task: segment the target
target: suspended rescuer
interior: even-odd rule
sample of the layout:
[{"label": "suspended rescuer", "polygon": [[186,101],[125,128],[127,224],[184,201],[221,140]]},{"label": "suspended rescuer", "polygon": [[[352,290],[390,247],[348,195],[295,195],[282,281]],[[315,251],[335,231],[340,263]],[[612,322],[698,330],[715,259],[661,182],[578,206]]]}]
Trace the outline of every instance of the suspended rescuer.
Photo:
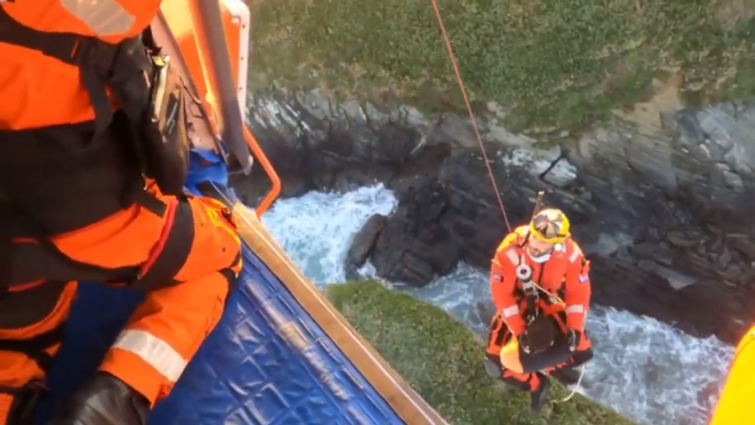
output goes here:
[{"label": "suspended rescuer", "polygon": [[61,342],[63,328],[79,279],[123,284],[149,292],[103,359],[98,372],[56,410],[51,425],[142,425],[154,403],[167,395],[204,339],[219,320],[230,285],[240,271],[240,241],[228,210],[216,200],[185,195],[182,188],[187,172],[188,145],[185,103],[189,101],[179,78],[155,44],[149,26],[158,11],[160,0],[0,0],[0,181],[0,412],[0,424],[31,424],[28,414],[44,387],[45,374]]},{"label": "suspended rescuer", "polygon": [[531,410],[538,411],[542,408],[548,384],[547,375],[551,374],[566,384],[576,383],[578,374],[574,368],[592,359],[591,344],[585,332],[585,319],[590,300],[589,264],[576,242],[570,237],[568,217],[559,209],[547,208],[536,213],[528,225],[521,226],[505,237],[497,249],[492,262],[490,278],[491,290],[496,313],[492,320],[487,349],[487,358],[501,368],[501,380],[531,393]]}]

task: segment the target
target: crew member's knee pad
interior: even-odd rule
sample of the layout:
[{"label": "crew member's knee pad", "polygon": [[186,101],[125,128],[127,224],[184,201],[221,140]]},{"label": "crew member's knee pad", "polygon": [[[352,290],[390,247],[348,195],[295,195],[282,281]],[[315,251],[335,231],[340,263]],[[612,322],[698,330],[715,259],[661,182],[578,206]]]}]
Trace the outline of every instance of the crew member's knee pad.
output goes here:
[{"label": "crew member's knee pad", "polygon": [[190,211],[192,218],[192,226],[193,236],[190,250],[183,265],[174,278],[178,281],[185,281],[216,272],[225,273],[230,270],[236,278],[241,268],[241,242],[238,231],[230,212],[225,205],[215,199],[203,197],[190,197],[184,200],[184,211]]}]

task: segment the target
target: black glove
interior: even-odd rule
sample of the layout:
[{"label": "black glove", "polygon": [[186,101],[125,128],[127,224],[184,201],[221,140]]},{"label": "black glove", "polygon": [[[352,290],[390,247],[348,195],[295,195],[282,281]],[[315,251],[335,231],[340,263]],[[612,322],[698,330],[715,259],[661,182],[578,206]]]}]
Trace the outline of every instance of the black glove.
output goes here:
[{"label": "black glove", "polygon": [[582,337],[582,332],[569,327],[567,336],[569,344],[570,351],[575,351],[580,344]]},{"label": "black glove", "polygon": [[48,425],[145,425],[150,408],[150,404],[147,399],[119,379],[105,372],[99,372],[89,380],[60,408],[56,410],[52,420]]}]

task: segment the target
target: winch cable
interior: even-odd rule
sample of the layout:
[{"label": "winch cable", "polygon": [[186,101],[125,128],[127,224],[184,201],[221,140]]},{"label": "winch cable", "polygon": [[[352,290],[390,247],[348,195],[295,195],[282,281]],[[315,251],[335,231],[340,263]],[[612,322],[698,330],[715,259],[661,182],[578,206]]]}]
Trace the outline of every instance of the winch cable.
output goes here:
[{"label": "winch cable", "polygon": [[[470,104],[467,93],[452,46],[449,35],[446,30],[437,0],[431,0],[432,5],[443,37],[449,58],[453,67],[458,85],[460,90],[478,143],[494,190],[507,228],[510,234],[512,230],[507,214],[502,197],[497,185],[494,174],[487,156],[477,122]],[[580,366],[580,375],[578,380],[567,397],[555,402],[559,403],[569,401],[578,390],[580,386],[585,373],[586,365]],[[535,285],[546,293],[550,293],[537,285]]]},{"label": "winch cable", "polygon": [[469,101],[467,93],[458,65],[455,55],[454,55],[450,39],[448,35],[436,0],[431,0],[434,9],[438,24],[441,30],[444,39],[448,54],[456,76],[457,81],[467,109],[475,135],[477,140],[494,190],[506,225],[509,233],[511,233],[512,229],[508,219],[507,213],[491,167],[484,146],[474,114]]}]

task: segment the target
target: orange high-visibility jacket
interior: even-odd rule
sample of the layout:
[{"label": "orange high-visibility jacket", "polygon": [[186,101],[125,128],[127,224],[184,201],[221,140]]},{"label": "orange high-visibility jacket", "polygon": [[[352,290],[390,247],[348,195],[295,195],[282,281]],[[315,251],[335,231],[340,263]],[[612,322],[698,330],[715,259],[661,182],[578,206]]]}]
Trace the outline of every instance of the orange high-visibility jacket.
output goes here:
[{"label": "orange high-visibility jacket", "polygon": [[[94,119],[94,112],[90,105],[90,100],[80,81],[78,68],[33,50],[0,42],[0,100],[0,129],[28,129],[60,124],[78,123]],[[161,0],[16,0],[12,2],[1,2],[0,6],[15,20],[24,25],[43,32],[65,32],[97,37],[109,43],[116,43],[140,33],[148,26],[157,13]]]},{"label": "orange high-visibility jacket", "polygon": [[589,307],[591,292],[591,285],[589,279],[589,263],[585,261],[582,251],[576,243],[570,238],[555,246],[550,258],[542,264],[533,261],[521,246],[528,234],[528,226],[520,226],[513,232],[506,236],[497,249],[492,261],[490,282],[493,301],[497,309],[502,315],[507,325],[514,335],[519,335],[525,330],[524,313],[519,306],[523,296],[516,294],[520,286],[516,276],[516,267],[520,264],[528,264],[532,269],[532,280],[552,294],[557,294],[563,289],[567,324],[570,328],[580,331],[584,330],[586,313]]}]

